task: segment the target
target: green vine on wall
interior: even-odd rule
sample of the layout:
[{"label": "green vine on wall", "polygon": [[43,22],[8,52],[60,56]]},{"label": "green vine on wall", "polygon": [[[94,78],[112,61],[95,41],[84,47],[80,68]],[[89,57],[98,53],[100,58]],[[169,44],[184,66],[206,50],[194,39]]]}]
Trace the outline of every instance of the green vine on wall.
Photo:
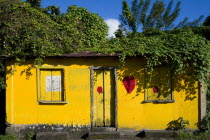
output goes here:
[{"label": "green vine on wall", "polygon": [[210,70],[209,66],[210,62],[210,42],[203,36],[194,32],[193,29],[181,29],[177,30],[168,31],[164,32],[159,30],[151,30],[147,32],[143,33],[138,33],[134,35],[129,36],[125,36],[121,38],[115,38],[108,40],[105,45],[94,48],[94,51],[98,51],[104,53],[120,53],[120,60],[122,61],[128,56],[143,56],[147,60],[146,67],[151,68],[158,65],[168,64],[175,72],[185,73],[188,68],[194,68],[194,73],[199,81],[204,81],[209,74]]}]

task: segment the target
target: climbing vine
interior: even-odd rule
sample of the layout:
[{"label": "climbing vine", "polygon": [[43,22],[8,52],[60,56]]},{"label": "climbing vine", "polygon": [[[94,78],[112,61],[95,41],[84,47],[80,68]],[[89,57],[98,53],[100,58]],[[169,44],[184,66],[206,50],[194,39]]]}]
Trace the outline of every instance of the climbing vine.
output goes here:
[{"label": "climbing vine", "polygon": [[150,68],[159,65],[167,64],[176,72],[182,73],[186,72],[186,69],[190,68],[194,68],[194,73],[200,81],[204,80],[210,71],[209,65],[210,63],[210,42],[205,37],[200,34],[195,33],[193,29],[181,29],[177,30],[168,31],[164,32],[159,30],[151,30],[144,33],[140,33],[130,36],[118,38],[114,38],[110,40],[108,40],[106,44],[97,48],[93,51],[99,51],[105,53],[119,53],[122,62],[127,56],[143,56],[147,61],[146,66]]},{"label": "climbing vine", "polygon": [[128,33],[119,37],[110,39],[106,39],[107,31],[107,27],[102,18],[95,14],[89,12],[84,8],[79,8],[75,6],[69,6],[67,13],[56,16],[56,18],[49,15],[41,10],[32,7],[28,4],[17,0],[0,0],[0,24],[0,55],[5,55],[16,58],[17,61],[23,61],[30,57],[35,57],[36,63],[40,63],[44,57],[52,55],[60,55],[71,52],[88,50],[92,52],[111,53],[118,53],[121,62],[123,62],[127,56],[142,56],[147,60],[145,66],[152,69],[155,66],[165,64],[169,65],[175,72],[184,73],[189,67],[194,69],[194,74],[199,81],[205,80],[209,74],[210,70],[209,66],[210,62],[210,46],[209,37],[210,27],[206,27],[179,29],[168,31],[163,31],[151,29],[146,30],[142,33],[134,32],[136,33]]},{"label": "climbing vine", "polygon": [[[43,59],[48,56],[57,55],[61,55],[66,53],[70,53],[84,50],[85,49],[94,47],[105,41],[107,35],[108,27],[101,17],[96,14],[90,12],[84,8],[80,8],[76,6],[70,6],[65,14],[53,16],[46,12],[46,10],[42,8],[34,8],[29,4],[23,2],[19,0],[0,0],[0,56],[4,55],[12,57],[18,61],[24,61],[31,57],[35,58],[35,64],[41,64]],[[0,87],[3,88],[5,87],[4,78],[1,74],[0,77]],[[5,70],[3,63],[0,63],[0,68],[3,72]]]}]

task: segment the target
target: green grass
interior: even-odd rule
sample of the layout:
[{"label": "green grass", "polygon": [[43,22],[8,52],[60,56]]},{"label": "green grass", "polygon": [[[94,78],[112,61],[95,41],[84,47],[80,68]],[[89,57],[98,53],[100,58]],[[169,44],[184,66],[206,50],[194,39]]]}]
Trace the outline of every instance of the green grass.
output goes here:
[{"label": "green grass", "polygon": [[17,136],[13,135],[0,135],[0,140],[17,140],[19,138]]},{"label": "green grass", "polygon": [[180,131],[177,136],[176,139],[179,140],[206,140],[210,139],[210,134],[208,133],[203,132],[201,133],[194,133],[190,131],[180,130]]}]

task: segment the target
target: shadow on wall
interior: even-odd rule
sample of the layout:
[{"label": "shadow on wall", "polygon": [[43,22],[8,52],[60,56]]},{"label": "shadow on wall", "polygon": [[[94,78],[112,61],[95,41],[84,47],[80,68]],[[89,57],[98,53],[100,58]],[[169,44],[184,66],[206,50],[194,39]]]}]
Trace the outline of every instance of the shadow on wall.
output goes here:
[{"label": "shadow on wall", "polygon": [[179,92],[182,90],[184,90],[184,95],[181,95],[185,97],[184,101],[192,101],[197,98],[196,95],[197,92],[199,87],[198,84],[198,82],[196,82],[196,77],[193,75],[192,70],[187,70],[186,74],[182,74],[176,75],[173,76],[173,81],[174,85],[173,90]]},{"label": "shadow on wall", "polygon": [[[146,90],[150,90],[151,94],[149,95],[151,100],[157,99],[158,100],[172,99],[172,91],[174,91],[178,94],[183,94],[183,101],[192,101],[197,98],[198,85],[194,76],[191,70],[187,70],[186,74],[174,74],[172,70],[170,73],[160,69],[156,71],[154,69],[153,73],[145,72],[145,65],[146,60],[143,58],[127,58],[124,64],[120,63],[118,57],[100,57],[96,58],[59,58],[59,61],[55,61],[55,59],[47,59],[47,64],[55,66],[61,65],[66,66],[74,65],[87,66],[93,66],[97,67],[102,66],[102,67],[107,66],[118,66],[118,78],[121,82],[123,87],[123,80],[126,76],[131,78],[131,76],[135,78],[135,87],[133,92],[131,93],[132,99],[134,99],[139,96],[145,96]],[[21,64],[25,69],[21,71],[20,76],[25,76],[28,81],[32,75],[34,74],[30,71],[36,67],[33,64],[33,60],[30,60]],[[0,102],[2,107],[1,111],[4,116],[0,118],[2,122],[6,123],[5,122],[5,94],[1,94]],[[168,125],[169,129],[170,127],[174,128],[179,127],[177,120],[172,120]],[[14,73],[11,67],[7,72],[7,74]],[[125,88],[125,96],[129,94],[127,92]],[[153,87],[157,87],[155,86],[159,87],[154,90]],[[3,126],[5,125],[0,125]]]},{"label": "shadow on wall", "polygon": [[[135,80],[135,86],[132,92],[130,91],[132,93],[127,92],[125,88],[125,97],[128,94],[132,94],[132,99],[134,99],[139,96],[143,93],[145,92],[145,86],[144,88],[145,82],[145,74],[144,70],[145,60],[142,58],[140,58],[138,59],[139,65],[136,65],[137,58],[127,58],[126,62],[124,63],[119,63],[118,70],[120,71],[117,75],[119,80],[122,81],[121,83],[124,87],[125,86],[123,82],[128,79],[127,83],[128,82],[129,83],[129,80]],[[128,84],[128,89],[130,85]],[[132,88],[131,86],[130,88]],[[135,91],[137,92],[134,92]]]},{"label": "shadow on wall", "polygon": [[[134,99],[141,94],[145,94],[147,91],[147,100],[168,100],[172,99],[172,91],[181,92],[179,91],[184,91],[182,96],[185,97],[184,101],[190,100],[191,101],[195,99],[198,88],[194,75],[191,74],[192,70],[189,70],[184,74],[175,75],[172,70],[168,67],[160,67],[154,68],[153,72],[147,71],[145,69],[146,60],[144,58],[132,57],[134,58],[128,57],[124,63],[120,63],[118,57],[100,57],[96,59],[94,58],[59,58],[59,61],[55,61],[55,59],[47,59],[47,64],[55,66],[62,65],[67,66],[74,65],[78,65],[85,66],[83,65],[99,67],[100,66],[118,66],[118,78],[123,86],[123,81],[125,77],[134,77],[135,81],[135,85],[134,90],[136,91],[134,96],[134,92],[131,93]],[[34,74],[30,71],[36,67],[33,64],[33,60],[29,60],[20,64],[19,66],[23,66],[24,70],[21,71],[20,76],[25,76],[27,80]],[[10,74],[15,72],[15,65],[14,69],[10,68],[6,74]],[[104,59],[107,59],[106,63],[104,63]],[[73,61],[69,61],[69,59],[73,59]],[[126,88],[125,91],[126,94]]]},{"label": "shadow on wall", "polygon": [[[6,119],[6,89],[1,89],[0,87],[0,134],[4,135],[5,134],[5,130],[7,126]],[[6,80],[5,73],[6,72],[2,71],[0,72],[0,76],[2,79],[3,77],[5,81]]]},{"label": "shadow on wall", "polygon": [[165,66],[161,66],[159,67],[155,67],[152,71],[148,69],[145,69],[145,77],[146,75],[145,82],[145,88],[147,91],[147,100],[172,100],[172,79],[171,74],[172,76],[172,72],[170,68],[170,67]]},{"label": "shadow on wall", "polygon": [[25,68],[20,72],[20,76],[25,76],[26,80],[30,80],[28,79],[34,74],[30,71],[35,68],[36,68],[34,64],[32,63],[35,63],[31,60],[27,61],[29,62],[22,62],[21,64],[17,63],[13,64],[14,65],[9,65],[10,67],[8,70],[7,68],[6,75],[13,75],[16,71],[17,69],[16,68],[17,66],[21,66]]},{"label": "shadow on wall", "polygon": [[5,130],[7,126],[6,121],[6,105],[5,101],[6,101],[5,93],[5,89],[3,90],[1,90],[0,93],[0,134],[4,135],[5,134]]},{"label": "shadow on wall", "polygon": [[173,120],[168,123],[167,126],[166,130],[182,130],[186,128],[189,124],[189,121],[188,120],[184,120],[183,117],[179,117],[177,120]]},{"label": "shadow on wall", "polygon": [[25,75],[27,80],[29,80],[30,76],[32,76],[31,68],[32,69],[36,68],[35,67],[34,65],[31,65],[27,66],[27,67],[23,72],[22,70],[20,76]]},{"label": "shadow on wall", "polygon": [[120,73],[118,73],[118,79],[123,82],[124,77],[128,76],[131,77],[131,76],[135,78],[136,82],[135,90],[136,90],[135,94],[133,97],[133,99],[141,94],[146,94],[147,92],[147,99],[145,100],[171,100],[172,98],[172,92],[176,92],[179,94],[183,94],[182,97],[184,97],[184,101],[192,101],[197,98],[197,94],[199,86],[195,76],[192,74],[192,70],[187,70],[186,73],[182,74],[174,74],[173,70],[166,66],[154,68],[153,72],[150,71],[145,69],[145,63],[146,61],[142,58],[138,60],[139,64],[140,65],[136,65],[136,63],[131,63],[137,60],[135,60],[131,58],[127,60],[125,64],[119,64],[119,69]]}]

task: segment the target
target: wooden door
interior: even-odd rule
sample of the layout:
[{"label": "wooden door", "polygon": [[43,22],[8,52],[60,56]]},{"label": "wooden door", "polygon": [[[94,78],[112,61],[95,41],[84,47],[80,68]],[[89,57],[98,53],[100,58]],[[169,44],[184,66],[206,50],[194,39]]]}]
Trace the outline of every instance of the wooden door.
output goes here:
[{"label": "wooden door", "polygon": [[114,117],[115,113],[114,96],[115,98],[114,91],[114,75],[113,70],[94,70],[94,98],[93,119],[95,127],[107,127],[114,126],[115,122],[114,121],[115,115]]}]

